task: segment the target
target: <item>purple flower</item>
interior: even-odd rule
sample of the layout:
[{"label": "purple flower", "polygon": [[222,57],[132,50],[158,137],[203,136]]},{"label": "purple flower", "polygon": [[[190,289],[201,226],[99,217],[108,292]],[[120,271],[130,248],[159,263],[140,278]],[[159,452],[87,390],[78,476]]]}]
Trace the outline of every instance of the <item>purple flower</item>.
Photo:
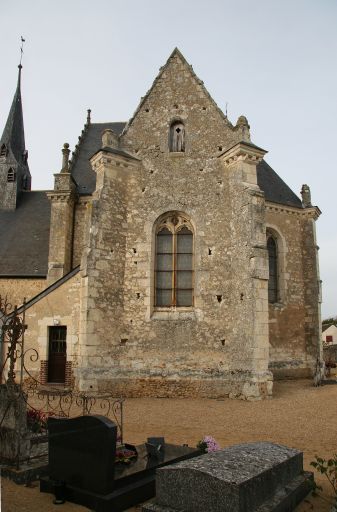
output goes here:
[{"label": "purple flower", "polygon": [[206,436],[198,443],[197,447],[206,453],[213,452],[220,450],[220,446],[212,436]]}]

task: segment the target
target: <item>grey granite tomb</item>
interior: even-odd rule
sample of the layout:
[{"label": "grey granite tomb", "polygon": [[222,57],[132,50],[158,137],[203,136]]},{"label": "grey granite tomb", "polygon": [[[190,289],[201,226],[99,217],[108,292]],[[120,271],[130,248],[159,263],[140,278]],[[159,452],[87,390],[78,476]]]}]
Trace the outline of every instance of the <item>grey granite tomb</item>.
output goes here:
[{"label": "grey granite tomb", "polygon": [[236,445],[222,450],[204,455],[166,467],[156,470],[156,498],[153,503],[147,503],[142,507],[143,512],[249,512],[291,512],[295,507],[308,493],[312,489],[313,473],[303,472],[303,453],[297,450],[267,442]]}]

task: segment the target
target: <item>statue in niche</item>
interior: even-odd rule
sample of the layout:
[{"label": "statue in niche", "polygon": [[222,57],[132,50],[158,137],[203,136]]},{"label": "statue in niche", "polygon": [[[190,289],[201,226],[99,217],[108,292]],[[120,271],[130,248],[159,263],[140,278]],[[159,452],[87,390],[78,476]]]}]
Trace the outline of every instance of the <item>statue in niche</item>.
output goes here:
[{"label": "statue in niche", "polygon": [[183,123],[179,121],[180,122],[176,122],[171,125],[171,151],[174,152],[184,152],[185,150],[185,128]]}]

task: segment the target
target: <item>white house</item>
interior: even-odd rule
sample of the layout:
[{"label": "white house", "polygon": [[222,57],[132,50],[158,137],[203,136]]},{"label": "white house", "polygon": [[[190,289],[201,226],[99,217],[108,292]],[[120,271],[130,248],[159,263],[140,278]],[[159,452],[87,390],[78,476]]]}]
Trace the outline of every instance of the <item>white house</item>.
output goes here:
[{"label": "white house", "polygon": [[337,327],[334,325],[332,325],[326,329],[322,332],[322,341],[325,343],[333,344],[337,344]]}]

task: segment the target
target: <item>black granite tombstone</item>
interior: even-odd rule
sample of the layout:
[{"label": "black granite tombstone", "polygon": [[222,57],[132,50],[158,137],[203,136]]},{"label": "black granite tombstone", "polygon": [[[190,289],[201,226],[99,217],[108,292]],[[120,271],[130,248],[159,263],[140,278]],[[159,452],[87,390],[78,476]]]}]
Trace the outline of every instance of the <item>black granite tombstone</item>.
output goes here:
[{"label": "black granite tombstone", "polygon": [[61,419],[49,418],[48,422],[49,438],[49,475],[52,480],[63,482],[93,492],[107,494],[113,490],[117,431],[117,426],[107,418],[100,416],[82,416],[77,418],[67,419]]},{"label": "black granite tombstone", "polygon": [[[49,431],[49,475],[40,479],[40,492],[47,492],[55,494],[58,504],[65,500],[83,505],[98,512],[117,512],[125,510],[138,503],[144,502],[155,495],[155,469],[199,455],[200,451],[192,448],[165,444],[161,446],[160,457],[150,457],[145,444],[137,446],[138,457],[128,464],[115,463],[117,426],[107,418],[100,416],[83,416],[72,419],[59,419],[51,418],[48,423]],[[164,439],[152,439],[155,444],[150,443],[157,451]]]}]

